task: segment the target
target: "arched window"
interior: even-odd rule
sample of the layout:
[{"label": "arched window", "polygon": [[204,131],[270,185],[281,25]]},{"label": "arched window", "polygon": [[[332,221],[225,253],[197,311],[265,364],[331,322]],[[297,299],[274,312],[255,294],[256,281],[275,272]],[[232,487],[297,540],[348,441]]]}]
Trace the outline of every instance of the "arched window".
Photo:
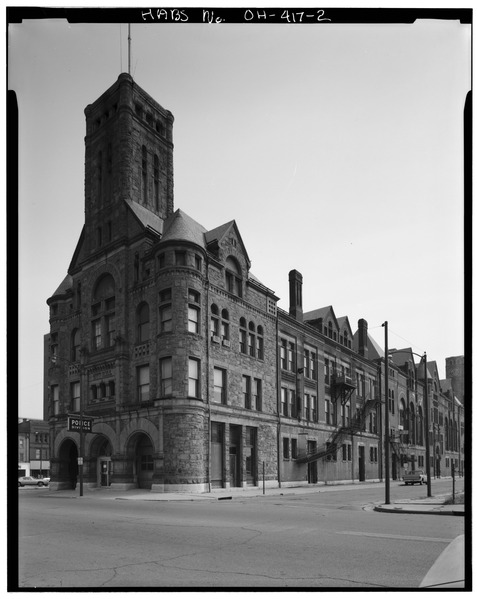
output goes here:
[{"label": "arched window", "polygon": [[255,356],[255,326],[253,322],[249,323],[248,344],[248,352],[250,356]]},{"label": "arched window", "polygon": [[142,343],[150,339],[149,312],[149,305],[143,301],[138,307],[136,315],[137,329],[137,342]]},{"label": "arched window", "polygon": [[75,362],[79,361],[80,357],[81,336],[79,328],[75,328],[72,332],[71,339],[71,362]]},{"label": "arched window", "polygon": [[99,279],[94,288],[91,307],[92,343],[92,349],[95,350],[112,347],[114,343],[115,331],[115,285],[113,277],[108,273]]},{"label": "arched window", "polygon": [[240,297],[243,295],[242,276],[240,266],[236,259],[232,257],[228,257],[226,261],[225,270],[225,282],[226,290],[231,293]]}]

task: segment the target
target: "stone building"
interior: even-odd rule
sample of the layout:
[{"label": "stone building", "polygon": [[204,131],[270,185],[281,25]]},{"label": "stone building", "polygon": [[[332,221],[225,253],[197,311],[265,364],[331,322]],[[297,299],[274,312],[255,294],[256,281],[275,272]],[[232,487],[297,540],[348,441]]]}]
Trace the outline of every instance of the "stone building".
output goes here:
[{"label": "stone building", "polygon": [[[85,223],[66,277],[47,302],[50,310],[50,331],[45,340],[45,413],[49,419],[51,439],[51,488],[68,488],[77,476],[78,457],[83,457],[83,479],[87,486],[140,487],[162,492],[252,486],[264,483],[270,486],[304,484],[344,480],[378,480],[383,478],[383,352],[368,334],[366,321],[362,318],[354,335],[347,317],[336,317],[331,306],[303,313],[303,278],[297,270],[289,272],[289,312],[277,308],[278,296],[250,272],[251,261],[235,220],[209,230],[173,205],[173,117],[124,73],[96,102],[86,108]],[[391,381],[392,412],[391,425],[395,431],[393,477],[401,476],[405,419],[399,414],[411,412],[413,452],[418,466],[424,453],[422,429],[422,382],[418,382],[417,368],[397,363]],[[91,433],[68,430],[68,415],[92,418]]]}]

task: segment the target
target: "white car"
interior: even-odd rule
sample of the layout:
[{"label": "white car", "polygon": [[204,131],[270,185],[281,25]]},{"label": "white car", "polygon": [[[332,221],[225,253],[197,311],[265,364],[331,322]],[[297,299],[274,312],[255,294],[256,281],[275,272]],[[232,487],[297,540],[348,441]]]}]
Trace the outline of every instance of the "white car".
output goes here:
[{"label": "white car", "polygon": [[48,485],[50,481],[50,477],[35,478],[31,476],[24,476],[18,478],[18,487],[29,486],[36,486],[40,487]]}]

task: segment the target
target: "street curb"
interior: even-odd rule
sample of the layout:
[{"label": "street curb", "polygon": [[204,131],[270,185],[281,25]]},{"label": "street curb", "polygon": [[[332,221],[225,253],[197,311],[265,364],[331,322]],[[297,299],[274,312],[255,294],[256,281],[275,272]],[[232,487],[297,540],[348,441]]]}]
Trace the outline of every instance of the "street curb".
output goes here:
[{"label": "street curb", "polygon": [[385,513],[408,514],[432,515],[453,516],[465,516],[465,511],[445,510],[421,510],[402,508],[378,506],[374,506],[374,511]]}]

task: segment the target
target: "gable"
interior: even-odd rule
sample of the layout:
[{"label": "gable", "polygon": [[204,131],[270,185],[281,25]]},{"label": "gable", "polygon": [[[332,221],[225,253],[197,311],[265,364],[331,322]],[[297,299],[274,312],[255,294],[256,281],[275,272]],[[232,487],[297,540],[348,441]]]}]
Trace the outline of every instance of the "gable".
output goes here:
[{"label": "gable", "polygon": [[208,250],[215,254],[218,259],[224,264],[228,261],[236,260],[247,273],[250,270],[251,262],[241,236],[235,220],[233,220],[205,233],[205,238]]}]

